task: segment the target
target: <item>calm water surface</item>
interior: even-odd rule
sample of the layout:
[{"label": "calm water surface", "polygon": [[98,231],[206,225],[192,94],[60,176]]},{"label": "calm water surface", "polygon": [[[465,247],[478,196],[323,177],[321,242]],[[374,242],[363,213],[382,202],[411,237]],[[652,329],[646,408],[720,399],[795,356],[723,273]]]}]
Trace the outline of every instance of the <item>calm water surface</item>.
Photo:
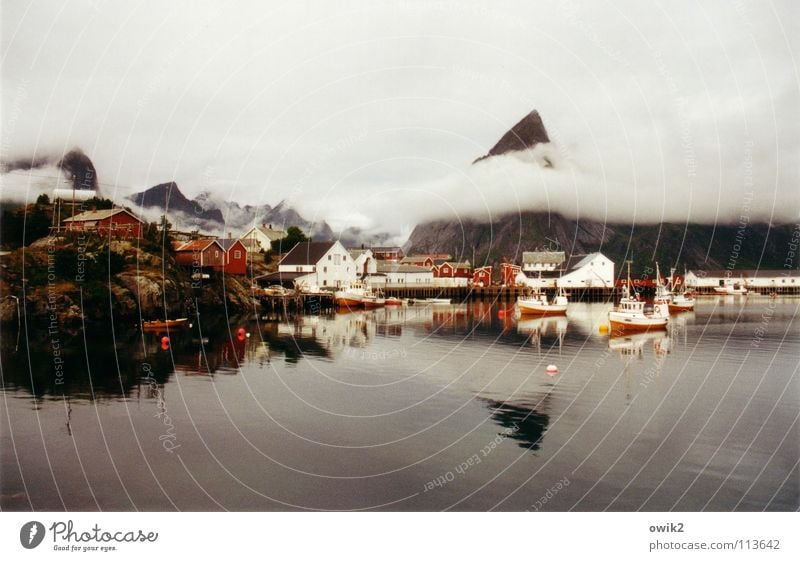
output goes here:
[{"label": "calm water surface", "polygon": [[[800,459],[799,300],[751,296],[702,298],[695,312],[673,317],[669,331],[614,339],[601,332],[608,304],[573,304],[566,318],[518,319],[511,308],[477,302],[444,306],[417,306],[329,316],[303,316],[290,321],[240,321],[215,325],[207,318],[183,333],[171,333],[171,347],[162,350],[161,335],[145,334],[120,326],[74,338],[58,333],[60,356],[54,358],[52,337],[32,328],[17,341],[15,329],[2,332],[2,462],[0,507],[5,510],[331,510],[374,509],[403,510],[796,510],[800,505]],[[560,369],[555,375],[545,370],[551,363]],[[59,371],[53,358],[64,360]]]}]

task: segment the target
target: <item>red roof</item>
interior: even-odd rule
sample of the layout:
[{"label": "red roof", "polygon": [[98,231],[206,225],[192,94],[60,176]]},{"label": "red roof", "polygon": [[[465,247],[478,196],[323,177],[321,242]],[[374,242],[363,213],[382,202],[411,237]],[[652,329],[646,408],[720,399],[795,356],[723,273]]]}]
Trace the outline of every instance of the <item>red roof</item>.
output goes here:
[{"label": "red roof", "polygon": [[[211,245],[215,243],[219,246],[220,245],[217,240],[209,239],[198,239],[187,242],[175,250],[180,252],[187,251],[195,252],[196,251],[203,251]],[[223,249],[221,245],[219,249]]]}]

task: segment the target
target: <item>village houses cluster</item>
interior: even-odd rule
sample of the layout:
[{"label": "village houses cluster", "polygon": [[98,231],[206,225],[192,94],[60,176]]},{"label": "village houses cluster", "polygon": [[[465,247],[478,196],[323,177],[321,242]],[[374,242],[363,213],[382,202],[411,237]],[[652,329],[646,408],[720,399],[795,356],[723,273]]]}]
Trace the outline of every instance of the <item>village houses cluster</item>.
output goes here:
[{"label": "village houses cluster", "polygon": [[[618,283],[614,262],[600,252],[569,256],[563,251],[524,251],[519,265],[509,262],[504,258],[496,273],[491,265],[475,266],[468,260],[454,259],[451,255],[438,253],[405,255],[401,247],[370,247],[346,248],[339,240],[299,242],[278,261],[278,270],[253,278],[254,282],[264,287],[277,285],[309,291],[332,290],[359,282],[373,288],[434,287],[451,287],[526,286],[536,290],[552,290],[613,289]],[[234,275],[246,275],[252,269],[247,266],[256,256],[270,250],[274,241],[286,238],[287,232],[267,223],[252,228],[238,237],[229,236],[221,238],[191,234],[174,233],[172,242],[178,263],[205,277],[218,272]],[[88,210],[63,221],[66,230],[92,231],[100,235],[124,238],[139,238],[145,222],[128,209],[114,208],[106,210]],[[778,289],[781,285],[800,283],[798,275],[772,271],[688,271],[684,280],[688,287],[702,291],[742,282],[754,287],[762,285]]]}]

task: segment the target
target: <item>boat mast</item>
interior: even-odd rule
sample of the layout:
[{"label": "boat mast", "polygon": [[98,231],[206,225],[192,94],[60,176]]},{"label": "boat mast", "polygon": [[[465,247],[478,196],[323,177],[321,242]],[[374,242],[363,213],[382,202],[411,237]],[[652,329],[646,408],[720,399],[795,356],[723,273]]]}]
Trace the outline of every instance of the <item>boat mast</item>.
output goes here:
[{"label": "boat mast", "polygon": [[627,267],[627,281],[623,295],[624,298],[630,298],[631,292],[631,282],[630,267],[633,260],[625,260]]}]

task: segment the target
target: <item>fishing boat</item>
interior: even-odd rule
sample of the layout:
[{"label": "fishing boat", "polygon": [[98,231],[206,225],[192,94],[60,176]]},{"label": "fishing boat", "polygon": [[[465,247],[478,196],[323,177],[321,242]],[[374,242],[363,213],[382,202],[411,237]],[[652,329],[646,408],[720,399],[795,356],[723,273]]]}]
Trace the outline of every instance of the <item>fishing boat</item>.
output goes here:
[{"label": "fishing boat", "polygon": [[354,284],[337,291],[334,294],[335,304],[341,309],[355,309],[364,307],[363,299],[366,294],[366,291],[364,287],[358,284]]},{"label": "fishing boat", "polygon": [[671,271],[669,283],[670,293],[671,296],[668,302],[669,312],[678,312],[693,311],[695,304],[695,299],[687,293],[685,284],[683,284],[681,288],[676,287],[674,273],[674,267]]},{"label": "fishing boat", "polygon": [[676,312],[693,311],[695,304],[695,300],[684,292],[680,293],[674,294],[668,304],[669,312]]},{"label": "fishing boat", "polygon": [[746,295],[748,292],[748,290],[743,282],[738,282],[736,283],[728,284],[723,286],[715,287],[714,289],[715,293],[723,295]]},{"label": "fishing boat", "polygon": [[188,326],[188,318],[177,318],[179,319],[165,320],[160,320],[144,321],[142,324],[142,329],[146,331],[162,331],[170,329],[175,329]]},{"label": "fishing boat", "polygon": [[365,309],[374,309],[379,308],[385,306],[386,300],[381,290],[376,290],[378,291],[367,290],[362,297],[362,304]]},{"label": "fishing boat", "polygon": [[530,295],[518,297],[517,303],[520,313],[524,315],[566,315],[568,304],[568,299],[563,289],[559,289],[559,291],[550,302],[545,294],[537,291]]},{"label": "fishing boat", "polygon": [[655,301],[652,312],[645,312],[644,308],[645,302],[638,297],[630,294],[631,281],[630,276],[630,262],[628,262],[628,280],[623,289],[623,295],[617,308],[608,312],[609,321],[612,334],[616,334],[635,331],[646,331],[666,328],[669,317],[669,308],[667,302],[658,298]]}]

